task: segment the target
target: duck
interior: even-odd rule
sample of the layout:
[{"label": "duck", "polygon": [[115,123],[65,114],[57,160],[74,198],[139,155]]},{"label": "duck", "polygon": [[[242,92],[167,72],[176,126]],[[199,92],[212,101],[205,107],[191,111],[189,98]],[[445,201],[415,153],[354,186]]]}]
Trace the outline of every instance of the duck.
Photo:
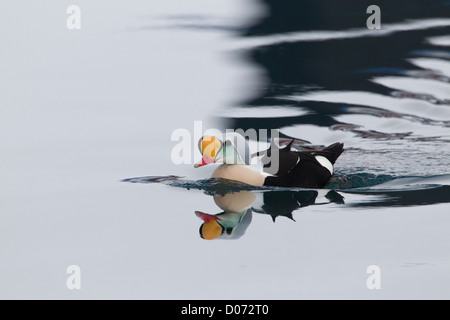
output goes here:
[{"label": "duck", "polygon": [[318,189],[323,188],[334,174],[334,164],[344,150],[344,144],[337,142],[318,150],[297,151],[292,149],[293,140],[283,148],[278,147],[273,141],[268,149],[251,154],[248,142],[242,135],[236,132],[228,132],[220,138],[216,136],[204,136],[199,139],[198,146],[203,159],[193,166],[196,168],[215,163],[221,164],[212,173],[211,178],[219,178],[232,180],[255,186],[265,186],[295,188],[305,188]]}]

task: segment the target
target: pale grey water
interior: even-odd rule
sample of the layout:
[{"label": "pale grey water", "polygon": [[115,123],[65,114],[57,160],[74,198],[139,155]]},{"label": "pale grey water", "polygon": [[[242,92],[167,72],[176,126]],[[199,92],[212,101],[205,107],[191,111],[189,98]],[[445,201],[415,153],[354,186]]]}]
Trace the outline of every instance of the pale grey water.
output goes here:
[{"label": "pale grey water", "polygon": [[[347,189],[338,191],[345,199],[345,205],[321,199],[292,213],[295,222],[285,217],[277,217],[275,224],[269,215],[253,212],[251,222],[240,239],[207,241],[199,237],[201,221],[193,212],[217,213],[221,211],[210,196],[200,190],[179,188],[161,184],[132,184],[119,181],[129,177],[177,175],[193,180],[207,178],[212,169],[198,170],[189,165],[175,166],[171,160],[171,133],[178,128],[192,129],[195,120],[204,120],[204,127],[223,126],[222,118],[239,119],[248,115],[248,109],[235,106],[263,95],[270,80],[261,66],[240,57],[239,50],[278,41],[276,37],[239,38],[234,31],[268,14],[254,1],[212,1],[195,0],[187,4],[181,1],[133,1],[112,4],[106,1],[78,1],[82,14],[82,30],[68,30],[65,25],[68,2],[52,1],[45,4],[4,2],[0,11],[1,43],[0,79],[2,88],[0,125],[1,143],[0,285],[0,298],[251,299],[352,298],[450,298],[450,222],[448,198],[448,142],[407,139],[362,139],[355,130],[333,130],[314,122],[291,123],[289,119],[276,121],[283,133],[320,144],[342,141],[350,148],[339,160],[336,168],[339,174],[383,174],[400,178],[362,192]],[[408,109],[404,102],[382,94],[360,96],[348,89],[338,94],[312,91],[305,95],[286,94],[289,101],[329,101],[352,105],[364,101],[366,105],[414,115],[418,121],[405,122],[404,118],[375,118],[359,112],[334,115],[339,121],[362,126],[362,130],[382,132],[413,132],[412,138],[440,136],[448,140],[448,127],[441,124],[426,126],[419,119],[450,120],[448,105],[413,100],[415,111]],[[416,88],[445,100],[449,98],[448,83],[379,78],[395,89]],[[68,290],[66,269],[70,264],[81,267],[81,290]],[[366,285],[368,265],[381,266],[381,290],[369,290]],[[292,117],[293,107],[280,108],[261,108],[251,112],[252,116]],[[450,78],[449,61],[444,59],[425,60],[419,62],[433,67],[439,62],[439,71]],[[424,185],[441,186],[422,199]],[[298,115],[307,114],[302,104],[293,113]],[[420,190],[409,199],[403,190]]]}]

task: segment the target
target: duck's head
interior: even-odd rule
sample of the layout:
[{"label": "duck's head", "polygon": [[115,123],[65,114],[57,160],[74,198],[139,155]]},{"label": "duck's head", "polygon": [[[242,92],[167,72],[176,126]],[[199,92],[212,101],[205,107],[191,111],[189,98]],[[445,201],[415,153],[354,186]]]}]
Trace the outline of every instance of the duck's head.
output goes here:
[{"label": "duck's head", "polygon": [[206,240],[223,239],[238,239],[244,234],[252,219],[252,211],[251,208],[238,212],[223,212],[215,215],[204,213],[196,210],[195,213],[203,222],[199,229],[200,237]]},{"label": "duck's head", "polygon": [[200,139],[198,145],[200,151],[202,155],[202,160],[194,165],[195,168],[212,163],[237,164],[250,164],[250,153],[248,144],[244,137],[237,133],[226,133],[222,140],[214,136],[205,136]]},{"label": "duck's head", "polygon": [[194,165],[195,168],[209,164],[214,163],[222,159],[223,154],[222,152],[223,142],[219,139],[213,136],[204,136],[199,140],[198,145],[200,151],[202,155],[202,160]]}]

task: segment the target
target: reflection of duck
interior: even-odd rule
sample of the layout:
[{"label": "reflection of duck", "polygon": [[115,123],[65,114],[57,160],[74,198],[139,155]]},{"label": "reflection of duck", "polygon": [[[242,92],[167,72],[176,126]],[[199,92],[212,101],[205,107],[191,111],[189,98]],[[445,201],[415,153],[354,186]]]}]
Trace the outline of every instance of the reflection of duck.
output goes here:
[{"label": "reflection of duck", "polygon": [[[241,191],[237,193],[229,193],[222,196],[217,195],[213,197],[215,203],[224,211],[214,215],[196,211],[195,214],[204,221],[200,228],[200,236],[204,239],[209,240],[218,239],[238,239],[244,234],[252,219],[252,211],[270,215],[274,222],[277,216],[284,216],[293,220],[292,212],[302,207],[317,204],[323,204],[331,202],[340,204],[344,203],[343,197],[338,193],[333,190],[302,190],[300,191],[271,191],[255,193],[247,191]],[[324,202],[318,200],[324,198],[328,200]]]},{"label": "reflection of duck", "polygon": [[[334,172],[333,164],[343,151],[343,143],[335,143],[321,150],[307,151],[292,151],[291,147],[294,140],[282,149],[273,145],[268,149],[251,156],[249,150],[247,142],[243,136],[236,133],[226,133],[222,141],[216,137],[210,136],[203,137],[199,142],[199,148],[202,155],[202,161],[194,166],[198,167],[216,162],[223,163],[213,172],[212,177],[240,181],[251,185],[262,186],[321,188],[329,181]],[[257,165],[253,164],[252,158],[257,159]]]},{"label": "reflection of duck", "polygon": [[250,208],[256,197],[254,194],[248,191],[241,191],[237,193],[230,193],[223,196],[213,196],[214,201],[224,212],[214,215],[196,211],[196,215],[204,221],[200,228],[200,236],[207,240],[212,240],[218,238],[236,239],[242,236],[251,221],[252,215],[252,209]]},{"label": "reflection of duck", "polygon": [[344,204],[344,199],[342,195],[333,190],[304,190],[295,192],[291,191],[263,192],[263,205],[259,208],[254,208],[255,212],[267,214],[272,217],[273,221],[279,216],[284,216],[290,219],[294,220],[292,216],[292,212],[306,206],[331,203]]}]

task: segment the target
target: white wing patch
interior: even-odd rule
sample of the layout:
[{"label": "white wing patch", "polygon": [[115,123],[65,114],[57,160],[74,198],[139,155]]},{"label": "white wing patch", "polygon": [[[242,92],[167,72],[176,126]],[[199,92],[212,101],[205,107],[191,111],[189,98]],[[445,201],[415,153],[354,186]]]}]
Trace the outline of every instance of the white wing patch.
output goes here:
[{"label": "white wing patch", "polygon": [[324,167],[333,175],[334,169],[332,164],[326,157],[322,156],[318,155],[320,156],[315,156],[315,159]]}]

